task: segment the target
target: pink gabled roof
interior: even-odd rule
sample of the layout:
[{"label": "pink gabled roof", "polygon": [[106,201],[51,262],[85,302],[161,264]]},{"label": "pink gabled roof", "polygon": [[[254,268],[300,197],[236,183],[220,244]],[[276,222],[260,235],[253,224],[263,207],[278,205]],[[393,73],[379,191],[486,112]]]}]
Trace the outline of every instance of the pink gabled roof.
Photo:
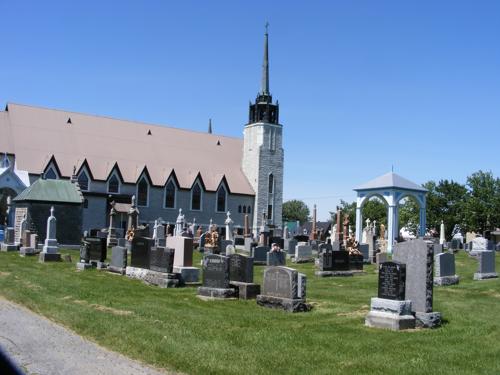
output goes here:
[{"label": "pink gabled roof", "polygon": [[[107,180],[116,163],[125,183],[135,183],[146,168],[154,186],[163,186],[174,170],[181,188],[190,188],[199,174],[207,190],[215,192],[224,176],[231,192],[237,194],[255,195],[253,190],[241,169],[241,162],[243,151],[243,140],[235,138],[162,126],[58,110],[8,103],[8,111],[0,113],[0,151],[16,155],[17,168],[35,174],[42,174],[53,155],[63,177],[72,176],[74,166],[79,170],[85,160],[95,180]],[[66,123],[71,119],[71,124]]]}]

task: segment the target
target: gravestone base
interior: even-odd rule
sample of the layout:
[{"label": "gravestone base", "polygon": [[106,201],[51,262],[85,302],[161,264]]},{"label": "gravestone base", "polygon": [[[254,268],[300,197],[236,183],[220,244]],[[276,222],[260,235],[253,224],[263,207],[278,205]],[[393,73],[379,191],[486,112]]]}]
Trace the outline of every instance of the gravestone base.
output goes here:
[{"label": "gravestone base", "polygon": [[292,259],[292,263],[305,263],[314,262],[314,258],[312,257],[304,257],[299,258],[293,257]]},{"label": "gravestone base", "polygon": [[177,274],[158,272],[147,269],[127,266],[125,272],[126,276],[130,278],[141,280],[145,283],[150,285],[154,285],[163,288],[171,288],[179,286],[179,280]]},{"label": "gravestone base", "polygon": [[495,278],[498,278],[498,274],[495,272],[491,273],[474,273],[473,279],[476,280],[483,280]]},{"label": "gravestone base", "polygon": [[239,282],[235,281],[231,281],[229,285],[233,287],[236,289],[239,299],[243,299],[247,300],[252,299],[256,299],[257,295],[260,294],[260,286],[259,284],[251,283]]},{"label": "gravestone base", "polygon": [[110,265],[107,269],[109,272],[116,273],[123,275],[127,274],[126,273],[126,268],[124,267],[118,267]]},{"label": "gravestone base", "polygon": [[434,276],[433,283],[434,285],[439,286],[443,286],[454,285],[459,284],[459,276],[455,275],[451,276],[435,277]]},{"label": "gravestone base", "polygon": [[90,262],[92,266],[97,268],[98,269],[107,269],[109,265],[110,264],[103,262],[90,260],[92,261]]},{"label": "gravestone base", "polygon": [[39,255],[39,262],[53,262],[57,261],[58,262],[62,260],[61,258],[61,254],[57,253],[53,253],[41,252]]},{"label": "gravestone base", "polygon": [[392,300],[375,297],[371,299],[371,309],[365,319],[365,325],[369,327],[387,329],[396,331],[408,329],[414,329],[416,325],[416,320],[411,311],[411,300]]},{"label": "gravestone base", "polygon": [[350,271],[315,271],[315,275],[321,277],[347,277],[354,276],[354,273],[356,272]]},{"label": "gravestone base", "polygon": [[0,249],[1,251],[5,252],[14,251],[18,251],[18,245],[12,244],[10,244],[2,243]]},{"label": "gravestone base", "polygon": [[36,249],[32,247],[21,247],[20,250],[20,256],[24,257],[27,256],[32,256],[36,255],[40,253],[40,250]]},{"label": "gravestone base", "polygon": [[417,328],[435,328],[441,326],[441,313],[439,312],[431,312],[427,313],[419,312],[415,312],[415,317],[416,321],[415,324]]},{"label": "gravestone base", "polygon": [[201,286],[203,287],[198,287],[198,292],[197,297],[203,300],[219,300],[236,299],[238,296],[237,290],[233,288],[217,288],[205,287]]},{"label": "gravestone base", "polygon": [[256,301],[258,305],[269,308],[281,309],[288,312],[306,312],[312,310],[312,305],[307,303],[306,303],[304,299],[290,299],[271,296],[263,295],[257,295]]},{"label": "gravestone base", "polygon": [[184,267],[174,266],[173,268],[173,272],[180,275],[179,276],[180,282],[183,284],[197,284],[199,283],[199,279],[200,269],[195,267]]},{"label": "gravestone base", "polygon": [[91,269],[93,268],[91,263],[77,262],[76,265],[76,269],[80,271],[84,270]]}]

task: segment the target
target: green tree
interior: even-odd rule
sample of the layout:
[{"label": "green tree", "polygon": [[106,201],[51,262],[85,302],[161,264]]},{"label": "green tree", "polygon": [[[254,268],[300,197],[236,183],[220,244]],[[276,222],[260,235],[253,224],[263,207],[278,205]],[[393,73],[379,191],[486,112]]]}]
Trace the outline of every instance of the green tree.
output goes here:
[{"label": "green tree", "polygon": [[282,209],[282,213],[283,221],[287,221],[290,222],[295,221],[299,221],[301,225],[307,221],[309,217],[310,212],[308,207],[303,201],[297,200],[291,200],[283,203]]},{"label": "green tree", "polygon": [[483,231],[500,225],[500,179],[494,178],[491,172],[484,172],[480,170],[467,178],[467,187],[469,191],[468,196],[463,205],[463,213],[466,225],[468,230]]},{"label": "green tree", "polygon": [[457,224],[464,225],[464,212],[463,214],[464,203],[468,197],[468,193],[465,186],[451,180],[440,180],[438,184],[431,180],[423,185],[428,191],[427,196],[427,207],[426,214],[428,227],[439,230],[442,219],[444,221],[446,238],[450,238],[453,227]]},{"label": "green tree", "polygon": [[364,204],[362,210],[362,214],[365,221],[368,217],[373,223],[374,219],[378,224],[383,224],[387,227],[387,207],[379,198],[375,197],[368,201]]},{"label": "green tree", "polygon": [[413,197],[407,197],[400,201],[398,207],[399,217],[399,229],[402,229],[404,227],[411,233],[415,235],[419,234],[418,233],[419,217],[419,211],[420,207]]}]

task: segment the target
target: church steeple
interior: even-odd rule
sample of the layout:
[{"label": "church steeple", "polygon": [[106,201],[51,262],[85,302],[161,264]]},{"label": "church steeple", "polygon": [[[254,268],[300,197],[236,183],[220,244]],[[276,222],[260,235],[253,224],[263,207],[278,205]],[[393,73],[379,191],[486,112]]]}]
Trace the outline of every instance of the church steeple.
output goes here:
[{"label": "church steeple", "polygon": [[268,39],[268,22],[265,26],[266,29],[264,37],[264,52],[262,69],[261,88],[257,96],[254,104],[250,104],[249,113],[249,124],[253,123],[262,122],[277,124],[279,123],[279,106],[277,102],[273,103],[269,88],[269,62]]},{"label": "church steeple", "polygon": [[270,95],[269,88],[269,70],[268,47],[268,29],[269,23],[266,23],[265,27],[266,27],[264,46],[264,54],[262,70],[261,93],[263,95]]}]

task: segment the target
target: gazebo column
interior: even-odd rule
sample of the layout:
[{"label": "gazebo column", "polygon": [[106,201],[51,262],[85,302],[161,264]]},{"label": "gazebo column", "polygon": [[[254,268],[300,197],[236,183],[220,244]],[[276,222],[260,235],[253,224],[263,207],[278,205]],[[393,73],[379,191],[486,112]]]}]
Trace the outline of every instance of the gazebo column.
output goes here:
[{"label": "gazebo column", "polygon": [[358,243],[361,243],[362,236],[362,232],[363,228],[362,229],[363,221],[361,206],[357,206],[356,209],[356,241],[357,239]]},{"label": "gazebo column", "polygon": [[387,253],[392,254],[393,244],[395,236],[395,232],[397,225],[397,207],[394,205],[389,205],[388,212],[388,228],[387,249]]},{"label": "gazebo column", "polygon": [[419,223],[420,227],[419,230],[419,236],[421,237],[425,236],[426,226],[426,209],[425,205],[420,208]]}]

